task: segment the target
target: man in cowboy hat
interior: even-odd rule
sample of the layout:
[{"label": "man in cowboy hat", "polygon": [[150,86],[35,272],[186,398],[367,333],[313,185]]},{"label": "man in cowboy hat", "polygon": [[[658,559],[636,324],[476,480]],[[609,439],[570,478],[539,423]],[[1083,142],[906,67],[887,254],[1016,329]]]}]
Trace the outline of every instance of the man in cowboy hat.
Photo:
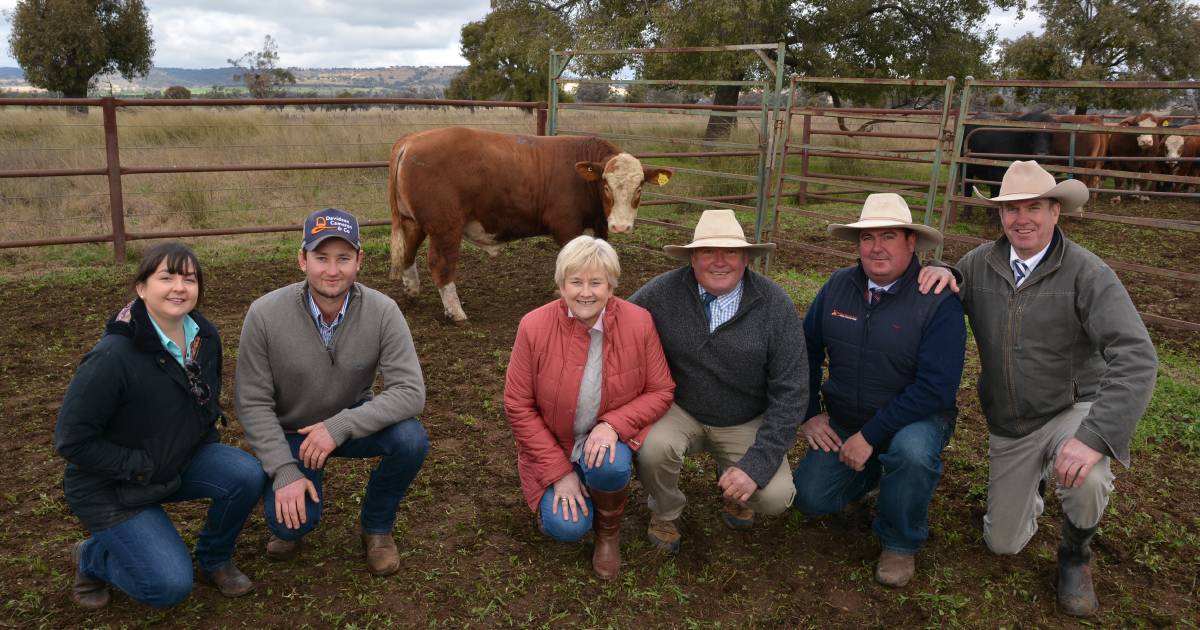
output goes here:
[{"label": "man in cowboy hat", "polygon": [[[1092,586],[1090,542],[1114,488],[1110,458],[1129,466],[1129,444],[1135,428],[1153,393],[1157,361],[1153,344],[1129,296],[1114,272],[1097,256],[1064,236],[1056,224],[1061,213],[1073,213],[1089,199],[1086,186],[1073,178],[1059,183],[1034,161],[1015,161],[1006,172],[997,198],[1004,236],[971,251],[958,263],[955,280],[965,282],[960,293],[982,360],[978,391],[989,430],[989,462],[988,510],[984,518],[984,540],[993,553],[1017,554],[1033,536],[1044,505],[1039,487],[1052,469],[1064,515],[1058,554],[1058,604],[1064,613],[1079,616],[1093,615],[1100,607]],[[923,289],[949,280],[953,291],[960,289],[945,269],[928,268],[920,280]]]},{"label": "man in cowboy hat", "polygon": [[[813,392],[801,430],[810,449],[794,472],[795,508],[807,514],[837,513],[872,489],[880,489],[873,528],[883,547],[874,578],[890,587],[905,587],[915,572],[915,554],[928,537],[928,507],[942,472],[941,452],[952,434],[957,411],[955,402],[963,367],[966,337],[962,305],[952,293],[920,294],[916,283],[921,266],[916,252],[936,248],[943,236],[933,227],[913,223],[909,207],[898,193],[869,194],[856,224],[828,226],[833,237],[858,243],[859,263],[834,272],[813,301],[803,322],[809,369],[809,389]],[[821,367],[828,353],[828,376],[823,385]]]},{"label": "man in cowboy hat", "polygon": [[732,210],[708,210],[700,217],[691,244],[665,247],[665,253],[689,264],[658,276],[639,289],[629,300],[652,313],[676,387],[674,404],[649,432],[638,456],[639,478],[646,489],[651,517],[647,538],[661,550],[677,552],[681,535],[676,522],[687,500],[679,488],[679,477],[685,456],[708,451],[718,465],[718,485],[726,503],[721,517],[732,529],[752,526],[755,511],[774,515],[786,511],[795,493],[786,457],[807,404],[807,362],[800,318],[792,301],[778,285],[747,268],[750,259],[775,249],[772,243],[750,244]]}]

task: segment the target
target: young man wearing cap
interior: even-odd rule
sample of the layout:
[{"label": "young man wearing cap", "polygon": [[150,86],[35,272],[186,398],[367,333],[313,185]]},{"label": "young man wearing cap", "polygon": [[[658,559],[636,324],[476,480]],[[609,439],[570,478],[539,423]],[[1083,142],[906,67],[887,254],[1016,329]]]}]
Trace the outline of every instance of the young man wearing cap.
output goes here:
[{"label": "young man wearing cap", "polygon": [[[1061,212],[1073,213],[1088,200],[1089,190],[1077,179],[1058,182],[1034,161],[1016,161],[1006,170],[998,197],[1004,236],[970,251],[957,265],[957,280],[965,283],[960,294],[982,359],[978,392],[989,430],[989,462],[988,510],[984,518],[984,539],[993,553],[1016,554],[1031,540],[1044,506],[1040,489],[1045,471],[1052,468],[1064,516],[1058,554],[1058,605],[1064,613],[1079,616],[1093,615],[1100,607],[1092,586],[1090,544],[1114,486],[1110,458],[1129,466],[1129,443],[1153,393],[1157,361],[1153,344],[1129,296],[1114,272],[1097,256],[1064,236],[1057,224]],[[929,268],[921,277],[922,289],[949,281],[954,292],[960,289],[945,269]]]},{"label": "young man wearing cap", "polygon": [[750,259],[775,249],[774,243],[749,244],[732,210],[708,210],[701,216],[690,245],[664,247],[665,253],[689,264],[652,279],[629,299],[652,313],[676,387],[674,404],[652,428],[638,454],[638,475],[647,492],[651,518],[647,536],[652,544],[668,552],[677,552],[681,536],[676,522],[687,500],[679,488],[679,477],[685,456],[704,451],[711,453],[718,466],[718,486],[725,500],[722,518],[732,529],[752,526],[755,511],[774,515],[786,510],[795,493],[786,457],[807,404],[807,364],[801,322],[793,302],[777,284],[746,268]]},{"label": "young man wearing cap", "polygon": [[[875,487],[879,489],[874,530],[883,546],[874,578],[890,587],[905,587],[915,572],[915,554],[928,537],[928,507],[942,472],[941,453],[952,434],[957,413],[956,398],[964,362],[966,333],[961,302],[950,293],[921,295],[916,286],[921,266],[916,252],[936,248],[943,236],[933,227],[913,223],[908,205],[899,194],[869,194],[857,223],[828,226],[833,237],[858,243],[859,263],[836,271],[816,295],[804,320],[809,372],[810,399],[802,431],[810,449],[794,472],[795,508],[807,514],[837,513]],[[822,366],[828,353],[829,375],[822,386]]]},{"label": "young man wearing cap", "polygon": [[[236,409],[247,438],[271,480],[264,494],[265,519],[272,534],[266,553],[273,560],[287,560],[297,555],[302,538],[317,526],[322,510],[324,468],[328,458],[381,458],[368,483],[361,510],[360,537],[370,573],[384,576],[399,570],[399,555],[391,533],[399,504],[422,465],[428,448],[427,433],[415,417],[424,407],[425,387],[409,328],[394,300],[355,281],[363,259],[356,218],[343,210],[331,208],[312,213],[305,222],[298,263],[306,279],[259,297],[250,307],[242,329],[236,376]],[[372,387],[377,372],[383,373],[383,391],[373,395]]]}]

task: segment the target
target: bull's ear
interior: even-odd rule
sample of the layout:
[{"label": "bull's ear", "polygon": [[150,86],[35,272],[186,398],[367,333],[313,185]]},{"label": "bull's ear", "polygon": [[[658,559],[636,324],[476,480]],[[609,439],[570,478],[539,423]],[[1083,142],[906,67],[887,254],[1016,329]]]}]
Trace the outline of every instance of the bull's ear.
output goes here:
[{"label": "bull's ear", "polygon": [[575,164],[575,169],[582,178],[590,182],[601,181],[603,174],[603,165],[595,162],[590,162],[582,161]]},{"label": "bull's ear", "polygon": [[668,168],[648,167],[643,167],[644,181],[652,183],[659,186],[665,186],[668,182],[674,171]]}]

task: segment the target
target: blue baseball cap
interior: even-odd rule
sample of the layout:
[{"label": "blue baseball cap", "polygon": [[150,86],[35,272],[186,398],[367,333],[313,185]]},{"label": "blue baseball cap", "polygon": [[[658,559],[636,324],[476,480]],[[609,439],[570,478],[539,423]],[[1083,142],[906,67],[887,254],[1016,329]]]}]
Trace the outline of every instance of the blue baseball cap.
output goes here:
[{"label": "blue baseball cap", "polygon": [[334,237],[346,240],[357,250],[361,249],[359,234],[359,226],[356,218],[351,214],[338,208],[327,208],[311,213],[305,220],[302,246],[305,251],[311,251],[328,238]]}]

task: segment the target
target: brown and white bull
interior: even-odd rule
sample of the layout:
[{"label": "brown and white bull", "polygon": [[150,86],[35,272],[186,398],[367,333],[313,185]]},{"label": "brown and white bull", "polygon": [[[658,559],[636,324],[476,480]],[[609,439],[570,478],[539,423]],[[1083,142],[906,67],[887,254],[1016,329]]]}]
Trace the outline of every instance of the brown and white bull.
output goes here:
[{"label": "brown and white bull", "polygon": [[[1146,158],[1157,157],[1162,139],[1158,134],[1110,134],[1108,142],[1108,157],[1113,158],[1131,157]],[[1148,111],[1123,119],[1116,125],[1124,127],[1138,127],[1148,129],[1160,127],[1161,119]],[[1109,161],[1110,169],[1151,174],[1155,169],[1154,162],[1145,160],[1133,161],[1117,161]],[[1114,177],[1114,184],[1117,189],[1129,188],[1136,192],[1141,192],[1143,185],[1141,179],[1123,178]],[[1121,195],[1115,195],[1112,199],[1112,203],[1121,203]],[[1143,195],[1136,195],[1139,200],[1148,201],[1150,197]],[[1152,189],[1153,185],[1147,181],[1146,189]]]},{"label": "brown and white bull", "polygon": [[[1193,161],[1194,158],[1200,157],[1200,136],[1190,136],[1170,135],[1163,139],[1162,148],[1162,155],[1168,159],[1163,163],[1163,173],[1171,175],[1190,177],[1200,177],[1200,163]],[[1197,186],[1179,183],[1171,187],[1178,192],[1196,188]],[[1193,124],[1180,127],[1182,129],[1200,131],[1200,124]]]},{"label": "brown and white bull", "polygon": [[[1108,138],[1109,134],[1101,132],[1076,132],[1074,140],[1075,167],[1094,169],[1103,169],[1105,165],[1103,159],[1107,152]],[[1071,155],[1071,132],[1055,132],[1052,142],[1052,153],[1056,155]],[[1103,125],[1103,117],[1095,115],[1057,115],[1054,120],[1061,123],[1086,124],[1099,126]],[[1099,175],[1080,175],[1076,177],[1084,182],[1087,187],[1094,190],[1100,188],[1103,178]],[[1096,198],[1097,193],[1092,192],[1092,200]]]},{"label": "brown and white bull", "polygon": [[664,186],[673,172],[667,168],[644,167],[638,159],[600,138],[573,136],[543,137],[502,133],[466,128],[439,128],[403,136],[393,145],[389,167],[388,192],[392,213],[390,278],[402,280],[407,294],[416,296],[420,288],[414,260],[423,239],[429,238],[429,266],[448,318],[459,323],[467,319],[454,283],[463,238],[495,256],[506,241],[550,234],[560,247],[584,232],[602,238],[632,230],[645,181]]}]

